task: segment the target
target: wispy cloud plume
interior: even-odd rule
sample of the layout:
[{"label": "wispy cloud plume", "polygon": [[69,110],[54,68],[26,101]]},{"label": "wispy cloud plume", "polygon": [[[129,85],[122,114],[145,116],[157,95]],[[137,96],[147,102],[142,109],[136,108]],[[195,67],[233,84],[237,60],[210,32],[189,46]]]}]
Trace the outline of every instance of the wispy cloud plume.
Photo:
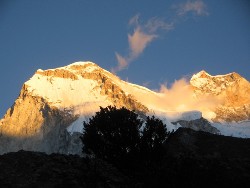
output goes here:
[{"label": "wispy cloud plume", "polygon": [[165,113],[168,117],[178,115],[177,111],[178,112],[182,112],[193,111],[193,110],[202,112],[203,117],[210,119],[214,118],[214,110],[218,105],[223,103],[223,100],[217,97],[209,95],[204,95],[197,97],[194,93],[192,87],[186,79],[184,78],[175,81],[169,88],[166,84],[161,84],[161,88],[155,92],[158,94],[150,94],[146,95],[141,93],[136,93],[137,99],[143,98],[147,105],[153,109],[158,110]]},{"label": "wispy cloud plume", "polygon": [[167,31],[173,28],[173,24],[169,24],[159,18],[152,18],[148,20],[145,24],[140,24],[139,21],[139,15],[136,15],[130,19],[129,22],[129,26],[133,26],[134,28],[132,34],[128,34],[129,51],[128,55],[124,57],[120,55],[120,54],[116,52],[116,58],[118,62],[118,65],[111,70],[114,72],[120,71],[124,69],[142,53],[148,45],[158,37],[158,31],[162,30]]},{"label": "wispy cloud plume", "polygon": [[163,106],[162,107],[166,106],[165,107],[166,109],[176,111],[182,111],[197,110],[204,111],[210,109],[212,109],[219,101],[213,97],[206,96],[202,96],[198,98],[194,97],[193,89],[192,88],[188,81],[184,78],[181,79],[176,81],[175,81],[171,87],[167,89],[166,85],[161,85],[159,92],[163,94],[161,100],[158,104]]},{"label": "wispy cloud plume", "polygon": [[197,0],[193,1],[188,1],[185,3],[181,4],[177,6],[177,14],[180,16],[182,16],[186,14],[191,12],[199,16],[208,15],[206,4],[201,0]]},{"label": "wispy cloud plume", "polygon": [[116,52],[116,58],[118,62],[118,63],[117,67],[113,68],[112,72],[116,72],[124,69],[128,66],[128,61],[123,57]]},{"label": "wispy cloud plume", "polygon": [[129,26],[134,28],[132,33],[129,33],[128,36],[129,51],[127,55],[123,56],[116,52],[115,55],[118,63],[117,66],[112,68],[112,72],[115,73],[124,69],[128,67],[130,63],[140,56],[148,45],[152,42],[159,37],[160,30],[166,32],[174,28],[179,18],[189,13],[193,13],[198,16],[208,15],[206,4],[201,0],[188,0],[188,2],[177,5],[172,6],[177,10],[176,15],[178,18],[173,21],[168,23],[162,18],[155,17],[151,18],[144,23],[141,23],[139,13],[131,18],[128,23]]},{"label": "wispy cloud plume", "polygon": [[148,44],[152,42],[158,36],[155,34],[148,34],[143,31],[142,30],[140,27],[137,27],[132,35],[129,34],[128,37],[129,46],[131,51],[130,58],[131,56],[131,59],[137,58],[144,50]]}]

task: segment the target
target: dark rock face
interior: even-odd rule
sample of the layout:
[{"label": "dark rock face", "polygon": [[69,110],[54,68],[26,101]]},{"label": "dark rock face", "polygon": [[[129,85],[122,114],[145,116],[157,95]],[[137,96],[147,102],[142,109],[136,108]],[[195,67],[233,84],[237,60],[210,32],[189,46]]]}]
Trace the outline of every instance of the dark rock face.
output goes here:
[{"label": "dark rock face", "polygon": [[202,118],[198,119],[189,121],[181,120],[180,120],[176,122],[171,122],[176,125],[178,122],[182,127],[187,128],[189,128],[194,130],[197,131],[202,131],[211,133],[216,134],[220,133],[219,132],[219,130],[212,126],[211,125],[208,120],[204,119],[205,118]]}]

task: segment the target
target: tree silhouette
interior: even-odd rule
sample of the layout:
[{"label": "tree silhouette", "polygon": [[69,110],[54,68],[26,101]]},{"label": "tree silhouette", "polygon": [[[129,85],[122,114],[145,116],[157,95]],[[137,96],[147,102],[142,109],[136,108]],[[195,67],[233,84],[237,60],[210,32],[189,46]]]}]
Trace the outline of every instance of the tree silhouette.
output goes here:
[{"label": "tree silhouette", "polygon": [[159,162],[162,158],[164,155],[165,149],[164,151],[163,145],[170,133],[171,132],[168,132],[166,127],[161,120],[153,116],[151,117],[147,117],[146,122],[146,124],[143,130],[142,129],[141,144],[140,146],[142,158],[144,159],[145,163]]},{"label": "tree silhouette", "polygon": [[83,152],[90,155],[103,159],[119,167],[126,167],[126,168],[142,166],[154,166],[160,162],[164,154],[163,142],[168,138],[169,133],[162,121],[154,117],[147,117],[144,128],[140,132],[143,122],[136,113],[123,107],[119,109],[115,107],[109,106],[105,108],[100,107],[100,111],[96,113],[96,115],[89,119],[88,123],[84,122],[84,134],[80,137],[83,143]]},{"label": "tree silhouette", "polygon": [[117,109],[116,107],[109,106],[105,108],[100,107],[100,111],[96,113],[96,115],[89,119],[89,123],[84,122],[84,133],[81,137],[83,144],[84,144],[83,151],[87,153],[87,154],[91,154],[97,157],[116,164],[122,161],[129,159],[137,154],[139,149],[140,137],[139,130],[143,122],[139,119],[137,114],[124,108]]}]

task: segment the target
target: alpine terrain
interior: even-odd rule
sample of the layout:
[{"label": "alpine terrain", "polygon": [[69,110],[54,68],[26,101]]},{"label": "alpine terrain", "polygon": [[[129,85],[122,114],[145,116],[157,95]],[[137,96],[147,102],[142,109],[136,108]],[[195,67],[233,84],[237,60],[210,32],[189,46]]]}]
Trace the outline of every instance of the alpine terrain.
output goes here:
[{"label": "alpine terrain", "polygon": [[[86,121],[98,111],[100,106],[105,107],[109,105],[114,105],[118,107],[125,107],[138,113],[143,120],[148,115],[153,115],[159,117],[167,126],[169,130],[175,130],[182,126],[215,134],[231,135],[237,137],[250,137],[250,83],[245,79],[236,73],[231,73],[226,75],[212,76],[204,71],[199,72],[193,76],[188,84],[184,86],[191,95],[192,99],[196,103],[195,107],[183,108],[182,110],[174,108],[170,108],[163,102],[168,96],[168,92],[160,92],[152,91],[144,87],[123,81],[118,77],[95,64],[91,62],[77,62],[66,66],[53,69],[44,70],[38,69],[34,75],[26,82],[24,83],[18,98],[0,121],[0,154],[4,153],[21,150],[39,151],[49,153],[82,154],[82,144],[79,137],[83,130],[83,121]],[[205,105],[205,101],[212,101],[212,105]]]}]

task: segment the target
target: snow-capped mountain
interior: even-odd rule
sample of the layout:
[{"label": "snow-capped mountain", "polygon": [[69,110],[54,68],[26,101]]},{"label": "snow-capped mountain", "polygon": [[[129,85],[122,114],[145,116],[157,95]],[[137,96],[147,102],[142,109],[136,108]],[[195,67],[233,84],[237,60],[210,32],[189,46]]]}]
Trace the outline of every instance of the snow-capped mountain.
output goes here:
[{"label": "snow-capped mountain", "polygon": [[206,71],[202,71],[192,76],[190,83],[194,87],[194,91],[197,97],[203,96],[205,94],[210,97],[217,98],[220,104],[216,106],[215,113],[215,117],[211,119],[215,122],[225,121],[228,122],[237,121],[237,122],[245,120],[250,120],[250,83],[245,79],[238,74],[234,72],[229,74],[223,75],[212,76],[205,72]]},{"label": "snow-capped mountain", "polygon": [[[203,71],[193,76],[190,82],[194,98],[198,100],[201,96],[214,97],[221,101],[215,109],[208,109],[216,116],[208,122],[202,116],[202,112],[193,109],[188,111],[171,111],[161,106],[157,105],[156,101],[162,101],[163,93],[152,91],[144,87],[123,81],[121,79],[91,62],[77,62],[66,66],[53,69],[43,70],[39,69],[23,86],[19,96],[0,122],[0,153],[20,150],[20,149],[37,151],[67,153],[75,153],[80,154],[82,146],[79,137],[83,129],[83,121],[88,121],[89,117],[93,116],[100,106],[104,107],[109,105],[122,106],[135,111],[143,118],[147,115],[155,115],[162,119],[169,129],[175,130],[181,126],[187,127],[188,126],[196,130],[202,130],[217,133],[219,132],[217,128],[221,128],[221,123],[214,124],[215,127],[211,126],[212,121],[226,120],[228,121],[249,120],[249,98],[247,98],[246,92],[249,91],[249,83],[245,79],[234,73],[222,76],[211,76]],[[245,107],[248,111],[241,111],[238,116],[231,116],[231,108],[239,109]],[[246,117],[242,115],[243,112],[248,114]],[[230,115],[231,119],[225,119]],[[228,134],[227,130],[222,133]],[[241,88],[245,90],[237,91]],[[236,101],[231,101],[232,97]]]},{"label": "snow-capped mountain", "polygon": [[203,70],[195,75],[191,78],[190,83],[192,86],[196,97],[198,98],[206,95],[207,98],[211,98],[216,99],[217,103],[213,111],[214,115],[209,119],[213,122],[212,125],[218,129],[219,129],[221,134],[229,136],[244,137],[250,137],[250,83],[244,78],[235,72],[224,75],[213,76],[209,74]]}]

